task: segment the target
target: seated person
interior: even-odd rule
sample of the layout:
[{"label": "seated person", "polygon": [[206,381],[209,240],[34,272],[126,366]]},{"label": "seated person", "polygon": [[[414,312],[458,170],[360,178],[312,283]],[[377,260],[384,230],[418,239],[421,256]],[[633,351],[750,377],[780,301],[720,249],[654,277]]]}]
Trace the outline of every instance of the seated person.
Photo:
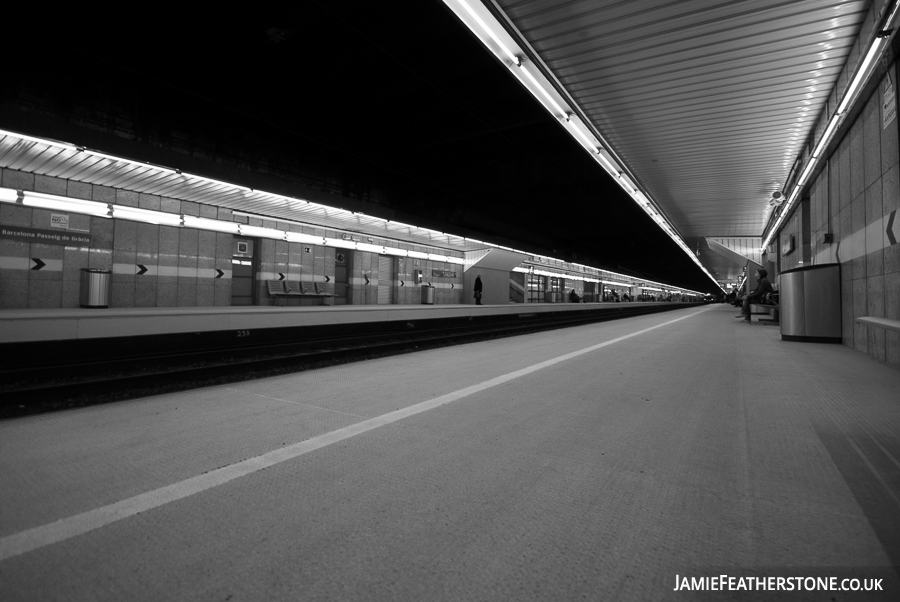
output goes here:
[{"label": "seated person", "polygon": [[575,290],[576,289],[572,289],[569,294],[569,298],[570,302],[575,303],[577,303],[582,302],[583,298],[578,295]]},{"label": "seated person", "polygon": [[760,303],[764,295],[773,291],[772,285],[767,279],[767,271],[762,268],[756,270],[757,288],[743,297],[741,313],[734,317],[742,319],[747,322],[751,322],[750,303]]}]

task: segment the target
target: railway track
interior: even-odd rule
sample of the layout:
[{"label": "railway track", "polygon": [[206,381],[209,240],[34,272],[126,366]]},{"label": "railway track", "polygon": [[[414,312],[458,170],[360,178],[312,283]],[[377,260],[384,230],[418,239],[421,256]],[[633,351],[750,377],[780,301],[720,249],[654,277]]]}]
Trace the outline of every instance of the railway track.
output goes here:
[{"label": "railway track", "polygon": [[333,332],[317,332],[300,340],[266,341],[257,344],[219,343],[214,347],[162,353],[156,350],[82,359],[60,358],[54,363],[22,361],[17,365],[0,370],[0,419],[54,410],[65,409],[300,371],[309,368],[457,344],[667,311],[685,306],[650,306],[642,304],[630,304],[611,311],[562,312],[558,314],[518,314],[501,321],[456,320],[452,321],[425,320],[380,328],[367,333]]}]

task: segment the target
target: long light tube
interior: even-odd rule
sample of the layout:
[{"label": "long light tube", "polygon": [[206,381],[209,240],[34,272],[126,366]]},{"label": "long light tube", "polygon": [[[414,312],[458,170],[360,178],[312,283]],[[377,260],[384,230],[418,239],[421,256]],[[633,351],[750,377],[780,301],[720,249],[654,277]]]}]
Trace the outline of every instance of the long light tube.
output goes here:
[{"label": "long light tube", "polygon": [[30,207],[63,211],[68,211],[101,217],[109,217],[110,213],[110,206],[105,203],[76,199],[72,199],[43,193],[24,191],[22,197],[22,204]]},{"label": "long light tube", "polygon": [[513,63],[518,64],[519,60],[517,56],[504,44],[494,32],[465,0],[459,0],[459,4],[484,31]]},{"label": "long light tube", "polygon": [[[779,216],[773,224],[764,240],[760,250],[765,250],[771,242],[786,217],[790,212],[808,177],[814,169],[822,152],[828,145],[834,133],[842,121],[849,106],[855,99],[857,93],[869,75],[869,68],[881,54],[888,38],[878,36],[872,42],[862,62],[858,68],[850,84],[845,91],[835,113],[831,118],[822,136],[817,144],[794,189]],[[900,2],[895,2],[883,23],[884,29],[890,29],[900,6]]]},{"label": "long light tube", "polygon": [[323,237],[319,237],[305,233],[295,232],[287,232],[285,239],[290,242],[304,243],[321,245],[323,242]]},{"label": "long light tube", "polygon": [[236,234],[239,233],[240,224],[236,223],[197,217],[188,215],[183,215],[183,221],[185,227]]},{"label": "long light tube", "polygon": [[[816,146],[812,154],[813,159],[817,159],[819,155],[829,142],[834,131],[841,120],[840,114],[833,115],[826,128],[819,142]],[[810,163],[814,163],[811,160]]]},{"label": "long light tube", "polygon": [[160,225],[180,226],[183,224],[182,215],[149,210],[119,205],[112,205],[112,217],[122,219]]},{"label": "long light tube", "polygon": [[284,240],[286,235],[285,231],[262,227],[252,226],[241,224],[240,227],[240,236],[246,236],[255,237]]},{"label": "long light tube", "polygon": [[869,67],[879,54],[886,39],[884,38],[875,38],[864,59],[857,71],[851,83],[846,90],[843,98],[837,109],[837,114],[843,114],[854,98],[858,89],[865,80],[867,73]]},{"label": "long light tube", "polygon": [[[553,114],[569,125],[570,135],[574,135],[597,160],[604,169],[619,182],[620,186],[651,216],[655,215],[651,208],[652,202],[644,203],[640,197],[638,187],[622,181],[623,170],[603,154],[604,149],[601,143],[596,143],[589,137],[585,135],[575,118],[574,111],[568,111],[561,106],[550,92],[556,89],[531,62],[522,61],[521,56],[524,52],[517,55],[501,40],[501,35],[508,37],[506,30],[480,3],[472,2],[478,6],[477,10],[470,4],[470,0],[444,0],[463,22],[507,67],[524,84],[523,77],[531,85],[524,85]],[[667,235],[681,247],[698,267],[718,286],[718,283],[683,242],[675,229],[664,218],[654,218],[663,228]],[[485,42],[485,35],[500,49],[500,53]],[[532,69],[538,70],[536,74],[531,73]],[[460,6],[462,10],[455,9]]]}]

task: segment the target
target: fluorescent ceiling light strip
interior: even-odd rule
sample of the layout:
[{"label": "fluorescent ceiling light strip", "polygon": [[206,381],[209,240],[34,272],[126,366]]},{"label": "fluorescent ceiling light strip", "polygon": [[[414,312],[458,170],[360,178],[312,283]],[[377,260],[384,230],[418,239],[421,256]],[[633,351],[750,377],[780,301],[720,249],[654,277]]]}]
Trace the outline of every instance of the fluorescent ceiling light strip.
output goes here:
[{"label": "fluorescent ceiling light strip", "polygon": [[286,232],[274,229],[240,224],[240,236],[247,236],[274,239],[285,239],[286,235]]},{"label": "fluorescent ceiling light strip", "polygon": [[13,203],[18,202],[18,190],[14,189],[0,188],[0,201]]},{"label": "fluorescent ceiling light strip", "polygon": [[559,104],[554,100],[546,90],[544,86],[539,83],[536,78],[532,75],[527,66],[531,63],[523,63],[519,68],[522,73],[528,78],[541,94],[556,110],[561,118],[566,119],[567,111],[561,108]]},{"label": "fluorescent ceiling light strip", "polygon": [[112,205],[112,217],[122,219],[160,225],[181,226],[183,222],[181,214],[174,214],[118,205]]},{"label": "fluorescent ceiling light strip", "polygon": [[109,217],[110,210],[110,206],[105,203],[75,199],[71,199],[54,195],[24,191],[22,199],[22,204],[29,207],[71,212],[103,217]]},{"label": "fluorescent ceiling light strip", "polygon": [[382,254],[384,251],[384,247],[382,246],[367,243],[357,242],[356,247],[358,250],[363,251],[374,253]]},{"label": "fluorescent ceiling light strip", "polygon": [[839,114],[833,115],[820,140],[812,154],[812,159],[817,159],[822,150],[823,150],[830,140],[833,132],[841,120]]},{"label": "fluorescent ceiling light strip", "polygon": [[875,38],[865,58],[856,73],[850,85],[847,89],[842,100],[837,109],[837,113],[841,114],[845,112],[865,78],[869,67],[881,50],[886,38]]},{"label": "fluorescent ceiling light strip", "polygon": [[317,244],[322,245],[324,238],[322,237],[299,232],[287,232],[285,239],[290,242]]},{"label": "fluorescent ceiling light strip", "polygon": [[229,222],[204,218],[200,218],[184,214],[183,218],[184,226],[187,227],[236,234],[238,233],[240,224],[233,222]]},{"label": "fluorescent ceiling light strip", "polygon": [[103,215],[108,216],[109,212],[109,204],[104,203],[71,198],[48,194],[28,191],[23,191],[23,204],[27,206],[58,209],[71,211],[89,213],[93,215]]},{"label": "fluorescent ceiling light strip", "polygon": [[494,32],[475,11],[466,0],[459,0],[459,3],[462,7],[470,16],[487,34],[491,38],[513,63],[518,64],[519,60],[517,56],[504,44]]}]

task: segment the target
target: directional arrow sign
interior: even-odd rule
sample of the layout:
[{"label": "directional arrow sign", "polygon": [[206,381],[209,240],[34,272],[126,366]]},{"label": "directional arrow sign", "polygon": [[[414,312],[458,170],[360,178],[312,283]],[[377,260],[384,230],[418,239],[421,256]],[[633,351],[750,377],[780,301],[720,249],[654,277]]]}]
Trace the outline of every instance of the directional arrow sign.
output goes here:
[{"label": "directional arrow sign", "polygon": [[136,263],[137,270],[136,275],[144,275],[148,270],[148,269],[145,265],[137,264]]},{"label": "directional arrow sign", "polygon": [[890,212],[886,229],[886,234],[891,245],[895,245],[900,237],[900,225],[895,221],[897,210]]},{"label": "directional arrow sign", "polygon": [[403,280],[400,280],[400,285],[401,287],[405,286],[405,284]]},{"label": "directional arrow sign", "polygon": [[215,269],[216,273],[215,277],[213,278],[222,278],[224,275],[224,271],[219,269]]},{"label": "directional arrow sign", "polygon": [[330,276],[327,275],[325,276],[326,280],[325,282],[327,283],[331,281]]},{"label": "directional arrow sign", "polygon": [[41,259],[37,258],[31,258],[35,265],[33,267],[29,268],[34,271],[40,270],[41,268],[45,267],[46,264]]},{"label": "directional arrow sign", "polygon": [[364,275],[365,280],[367,285],[370,284],[370,280],[368,276],[366,275]]},{"label": "directional arrow sign", "polygon": [[455,288],[455,284],[453,283],[451,283],[451,290]]},{"label": "directional arrow sign", "polygon": [[280,282],[281,281],[285,280],[285,274],[283,273],[278,273],[279,277]]}]

